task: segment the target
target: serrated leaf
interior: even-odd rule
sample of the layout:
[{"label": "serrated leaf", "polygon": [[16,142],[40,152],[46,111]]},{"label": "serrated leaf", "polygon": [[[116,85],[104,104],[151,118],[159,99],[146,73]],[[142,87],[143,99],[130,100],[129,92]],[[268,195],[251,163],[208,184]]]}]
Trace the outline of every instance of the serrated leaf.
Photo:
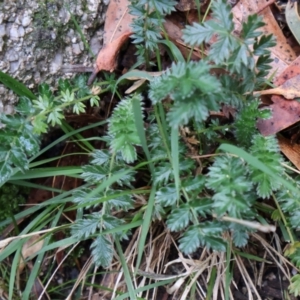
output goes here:
[{"label": "serrated leaf", "polygon": [[99,236],[92,242],[91,247],[91,253],[93,257],[94,262],[97,266],[101,266],[105,268],[109,266],[112,260],[113,256],[113,245],[111,241],[106,237],[102,236]]},{"label": "serrated leaf", "polygon": [[57,107],[49,113],[47,120],[48,123],[51,123],[52,126],[55,126],[56,124],[61,125],[61,120],[64,119],[64,115],[61,113],[61,109]]},{"label": "serrated leaf", "polygon": [[184,229],[189,223],[191,216],[190,208],[189,205],[185,204],[184,204],[177,208],[173,209],[168,217],[166,224],[171,231],[178,231]]},{"label": "serrated leaf", "polygon": [[135,95],[129,98],[122,99],[114,110],[112,115],[109,120],[109,134],[111,137],[110,143],[110,147],[113,152],[117,152],[120,151],[124,160],[128,163],[131,163],[136,160],[137,156],[135,146],[140,144],[140,140],[137,131],[133,112],[133,108],[132,103],[133,99],[140,101],[142,101],[141,95]]},{"label": "serrated leaf", "polygon": [[133,188],[131,184],[131,182],[135,181],[135,175],[136,173],[133,169],[128,172],[129,167],[125,165],[126,166],[115,166],[112,171],[112,174],[121,173],[126,171],[126,174],[121,177],[117,182],[119,186],[129,186],[127,187]]},{"label": "serrated leaf", "polygon": [[290,210],[289,215],[289,219],[288,217],[289,222],[292,226],[293,227],[299,229],[300,227],[300,212],[298,209],[292,212]]},{"label": "serrated leaf", "polygon": [[126,163],[133,163],[137,158],[136,148],[131,144],[129,143],[124,143],[122,148],[121,151],[123,158]]},{"label": "serrated leaf", "polygon": [[199,198],[189,202],[190,207],[194,209],[198,214],[204,217],[206,217],[206,215],[211,213],[213,204],[212,199],[208,198]]},{"label": "serrated leaf", "polygon": [[210,26],[210,22],[203,25],[197,23],[193,23],[192,27],[191,25],[186,26],[186,28],[182,30],[183,34],[183,38],[185,42],[186,43],[192,46],[197,46],[201,45],[202,42],[209,42],[212,37],[214,33],[214,29]]},{"label": "serrated leaf", "polygon": [[[283,167],[281,164],[282,158],[279,152],[279,148],[277,140],[272,136],[264,137],[261,135],[255,135],[252,141],[251,154],[261,161],[263,161],[266,166],[274,171],[279,176],[284,173]],[[257,185],[257,192],[260,197],[265,198],[269,197],[272,191],[276,191],[281,187],[281,183],[273,177],[266,174],[257,169],[250,167],[250,173],[252,182]]]},{"label": "serrated leaf", "polygon": [[295,298],[296,297],[300,295],[300,274],[298,274],[294,275],[291,279],[291,283],[289,287],[289,292],[293,294],[294,294]]},{"label": "serrated leaf", "polygon": [[58,83],[60,91],[64,91],[65,92],[67,90],[71,90],[71,85],[69,80],[68,79],[64,79],[60,78],[58,81]]},{"label": "serrated leaf", "polygon": [[262,32],[256,30],[264,26],[265,24],[262,20],[261,16],[259,16],[255,14],[251,15],[249,15],[247,21],[245,22],[243,22],[242,27],[241,37],[246,40],[247,40],[248,44],[250,42],[249,40],[251,40],[263,34],[262,33]]},{"label": "serrated leaf", "polygon": [[2,161],[4,162],[0,162],[0,175],[1,173],[0,180],[0,186],[1,186],[10,178],[13,173],[13,170],[9,163],[9,161]]},{"label": "serrated leaf", "polygon": [[213,165],[209,168],[209,172],[206,183],[207,187],[212,189],[216,192],[220,192],[225,193],[233,191],[239,191],[242,193],[251,190],[251,184],[246,177],[247,171],[245,164],[241,159],[232,156],[228,157],[222,156],[224,157],[217,157],[215,160]]},{"label": "serrated leaf", "polygon": [[[74,92],[70,92],[70,89],[65,90],[67,91],[62,91],[61,94],[61,101],[66,103],[71,102],[75,100],[75,96]],[[81,102],[77,103],[74,105],[81,103]]]},{"label": "serrated leaf", "polygon": [[117,209],[121,209],[125,211],[126,211],[129,209],[133,208],[134,203],[132,195],[119,195],[117,194],[122,192],[121,190],[117,190],[113,189],[115,190],[109,190],[106,195],[109,196],[114,196],[113,199],[108,200],[107,203],[112,208]]},{"label": "serrated leaf", "polygon": [[216,41],[212,43],[211,48],[209,54],[211,60],[215,61],[216,64],[222,63],[229,58],[230,54],[239,44],[237,40],[231,33],[233,31],[234,25],[232,19],[231,8],[225,1],[219,0],[213,2],[212,6],[213,16],[213,20],[206,21],[202,25],[194,23],[193,26],[187,26],[183,31],[183,38],[185,43],[189,44],[193,46],[197,45],[198,46],[205,42],[209,42],[213,35],[216,35]]},{"label": "serrated leaf", "polygon": [[157,12],[161,15],[169,14],[173,11],[175,11],[175,7],[174,6],[178,3],[175,1],[166,0],[152,1],[147,1],[144,0],[139,3],[144,2],[145,4],[143,5],[149,5],[151,9],[155,10],[155,12]]},{"label": "serrated leaf", "polygon": [[169,162],[164,162],[166,163],[160,163],[155,169],[154,183],[157,184],[163,184],[168,182],[171,176],[173,176],[173,173],[171,165]]},{"label": "serrated leaf", "polygon": [[36,134],[46,133],[48,128],[48,125],[46,116],[41,114],[37,114],[39,115],[34,116],[31,121],[34,129],[33,129]]},{"label": "serrated leaf", "polygon": [[[294,228],[299,229],[300,227],[300,214],[299,207],[300,203],[299,199],[298,194],[292,192],[288,190],[282,189],[276,192],[276,198],[278,202],[280,205],[281,209],[285,214],[285,218],[287,218],[289,222],[290,225]],[[281,215],[278,215],[278,218],[281,219]]]},{"label": "serrated leaf", "polygon": [[204,175],[198,175],[193,178],[189,178],[182,181],[182,187],[188,192],[195,192],[200,193],[205,186],[205,180],[206,180]]},{"label": "serrated leaf", "polygon": [[35,100],[31,101],[33,102],[33,106],[38,109],[42,111],[52,110],[51,109],[51,105],[50,101],[48,97],[44,95],[39,95],[39,97]]},{"label": "serrated leaf", "polygon": [[[103,221],[102,225],[105,230],[109,230],[117,228],[121,228],[121,226],[126,222],[122,219],[120,219],[113,216],[110,216],[107,214],[103,216]],[[128,235],[124,234],[123,230],[122,230],[112,234],[113,238],[116,234],[120,239],[128,239]]]},{"label": "serrated leaf", "polygon": [[190,119],[194,118],[196,122],[201,122],[207,119],[210,110],[217,110],[219,106],[217,101],[220,101],[221,86],[219,82],[209,73],[210,67],[205,61],[199,61],[201,62],[177,63],[178,64],[173,63],[170,69],[168,70],[158,78],[154,78],[150,83],[150,87],[149,96],[154,104],[155,104],[161,101],[169,95],[172,100],[174,100],[174,103],[169,112],[167,117],[170,125],[174,127],[188,123]]},{"label": "serrated leaf", "polygon": [[177,192],[174,184],[169,184],[166,186],[164,186],[159,189],[156,193],[155,200],[156,198],[156,203],[158,203],[163,206],[170,206],[175,205],[176,201],[178,201]]},{"label": "serrated leaf", "polygon": [[229,63],[233,65],[232,66],[231,69],[239,73],[241,72],[242,65],[247,66],[251,69],[253,68],[248,62],[249,57],[248,56],[248,49],[246,45],[244,44],[243,44],[235,50],[232,54],[229,60]]},{"label": "serrated leaf", "polygon": [[20,146],[25,153],[30,156],[34,155],[39,149],[39,145],[37,141],[30,133],[27,135],[27,132],[23,132],[26,134],[26,136],[20,136],[19,139],[16,143],[16,145]]},{"label": "serrated leaf", "polygon": [[239,142],[239,144],[247,149],[250,147],[252,138],[254,134],[255,132],[256,134],[256,122],[257,118],[261,118],[263,116],[264,112],[259,109],[259,102],[256,100],[248,103],[240,110],[236,117],[235,124],[235,135],[237,139]]},{"label": "serrated leaf", "polygon": [[53,95],[53,94],[50,88],[49,84],[45,83],[43,83],[38,86],[38,88],[39,94],[43,97],[50,99],[52,99]]},{"label": "serrated leaf", "polygon": [[85,107],[86,107],[84,103],[80,102],[76,103],[73,106],[73,112],[79,115],[81,113],[85,113]]},{"label": "serrated leaf", "polygon": [[179,247],[185,254],[190,254],[197,250],[200,246],[210,248],[216,251],[226,251],[226,242],[221,238],[221,234],[223,230],[222,225],[218,222],[205,222],[198,225],[190,226],[179,241],[180,244]]},{"label": "serrated leaf", "polygon": [[33,114],[34,110],[30,99],[27,97],[23,96],[22,98],[21,96],[16,107],[16,111],[24,115],[26,115],[26,117],[32,114]]},{"label": "serrated leaf", "polygon": [[257,193],[260,197],[265,198],[269,197],[271,195],[272,187],[272,179],[266,174],[258,172],[256,172],[254,173],[256,174],[252,173],[252,177],[253,182],[257,184],[257,190],[256,188]]},{"label": "serrated leaf", "polygon": [[100,204],[100,200],[101,196],[97,195],[93,197],[88,196],[91,192],[92,190],[89,188],[79,188],[81,189],[76,189],[73,194],[72,201],[72,202],[80,205],[84,205],[84,208],[89,209],[91,206],[95,208],[96,207]]},{"label": "serrated leaf", "polygon": [[194,103],[192,98],[188,99],[187,98],[185,103],[174,103],[173,107],[171,109],[168,114],[168,120],[170,124],[170,126],[175,127],[182,125],[186,125],[189,121],[190,119],[194,118],[198,122],[202,122],[206,120],[209,114],[209,111],[205,103],[203,102]]},{"label": "serrated leaf", "polygon": [[12,149],[11,148],[10,155],[11,162],[23,172],[27,169],[28,169],[28,160],[24,151],[19,147],[14,147],[16,148]]},{"label": "serrated leaf", "polygon": [[272,34],[268,35],[263,35],[259,40],[255,42],[253,47],[254,49],[254,50],[253,54],[260,57],[260,56],[269,54],[269,52],[268,48],[270,48],[276,45],[274,38]]},{"label": "serrated leaf", "polygon": [[231,223],[230,228],[233,232],[232,235],[233,242],[236,247],[242,247],[246,246],[247,242],[248,242],[249,236],[247,229],[244,227],[236,224],[232,224]]},{"label": "serrated leaf", "polygon": [[99,182],[107,177],[109,172],[106,167],[100,166],[87,165],[82,167],[83,171],[83,172],[81,175],[82,178],[87,182],[91,182],[95,183]]},{"label": "serrated leaf", "polygon": [[124,220],[119,219],[113,216],[105,215],[104,215],[102,219],[103,221],[102,225],[104,229],[108,230],[113,228],[118,227],[123,224],[124,224]]},{"label": "serrated leaf", "polygon": [[293,253],[289,254],[289,257],[293,263],[294,263],[297,268],[299,268],[300,266],[300,248],[296,247]]},{"label": "serrated leaf", "polygon": [[103,149],[101,150],[95,149],[92,153],[91,155],[93,159],[91,160],[91,164],[98,165],[106,164],[110,161],[111,157],[111,155],[108,150]]},{"label": "serrated leaf", "polygon": [[78,220],[71,226],[71,234],[74,236],[78,237],[79,239],[83,238],[87,239],[88,238],[92,235],[94,235],[99,227],[101,219],[101,215],[98,213],[92,213],[94,214],[87,215],[87,218]]}]

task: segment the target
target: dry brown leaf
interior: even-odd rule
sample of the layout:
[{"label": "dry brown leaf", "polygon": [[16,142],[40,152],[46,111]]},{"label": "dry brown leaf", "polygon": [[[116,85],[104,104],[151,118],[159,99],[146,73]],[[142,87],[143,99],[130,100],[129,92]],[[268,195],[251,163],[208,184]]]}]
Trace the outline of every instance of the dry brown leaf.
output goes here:
[{"label": "dry brown leaf", "polygon": [[94,70],[88,82],[90,84],[94,79],[96,75],[99,71],[103,70],[111,72],[115,70],[116,64],[116,59],[119,52],[122,46],[128,39],[132,32],[130,25],[134,17],[129,14],[128,7],[130,3],[128,0],[111,0],[107,9],[105,21],[103,43],[103,47],[100,51],[97,57],[96,61],[96,65]]},{"label": "dry brown leaf", "polygon": [[278,86],[283,84],[286,81],[298,75],[300,75],[300,56],[294,60],[289,66],[289,67],[284,70],[274,81],[274,84]]},{"label": "dry brown leaf", "polygon": [[26,264],[25,260],[29,257],[36,254],[42,247],[44,243],[44,240],[38,240],[42,237],[39,235],[34,235],[36,236],[32,236],[29,240],[25,242],[22,249],[22,253],[18,269],[19,274],[21,273],[24,268]]},{"label": "dry brown leaf", "polygon": [[120,50],[123,45],[128,39],[129,37],[132,33],[131,32],[127,32],[115,39],[111,42],[104,46],[99,53],[97,57],[96,64],[96,68],[97,72],[102,71],[102,70],[111,72],[115,70],[117,63],[117,57]]},{"label": "dry brown leaf", "polygon": [[191,136],[193,137],[187,137],[186,140],[187,142],[193,145],[197,145],[200,144],[199,140],[194,137],[196,136]]},{"label": "dry brown leaf", "polygon": [[262,91],[254,92],[254,95],[280,95],[284,96],[288,100],[300,97],[300,74],[296,76],[291,78],[284,82],[281,86],[271,89],[264,90]]},{"label": "dry brown leaf", "polygon": [[300,170],[300,145],[295,143],[291,143],[291,141],[287,139],[280,135],[277,136],[280,149],[285,156],[295,165],[298,170]]},{"label": "dry brown leaf", "polygon": [[276,46],[270,49],[271,53],[272,62],[271,64],[272,68],[269,74],[275,73],[276,71],[275,78],[276,78],[283,72],[290,63],[296,59],[296,55],[294,51],[291,46],[287,42],[287,38],[283,35],[282,31],[274,17],[269,5],[271,1],[269,0],[250,1],[246,0],[240,0],[232,10],[234,17],[235,31],[240,32],[242,25],[245,21],[249,15],[259,12],[262,17],[266,25],[262,28],[263,34],[268,34],[272,33],[276,39]]},{"label": "dry brown leaf", "polygon": [[[274,134],[292,125],[300,120],[300,103],[295,100],[288,101],[281,96],[275,95],[271,98],[273,102],[269,107],[272,112],[272,118],[261,120],[263,119],[258,120],[257,126],[261,134],[266,136]],[[275,80],[275,84],[279,85],[283,85],[287,81],[295,77],[300,75],[300,57],[293,61],[291,65],[282,72]]]},{"label": "dry brown leaf", "polygon": [[129,88],[125,91],[125,94],[130,94],[136,90],[146,82],[146,79],[140,79],[138,80]]},{"label": "dry brown leaf", "polygon": [[299,121],[300,117],[300,103],[295,100],[288,101],[281,96],[273,96],[272,98],[273,104],[269,106],[272,113],[272,117],[268,119],[261,119],[257,121],[257,126],[259,130],[262,135],[267,136],[275,134],[280,131],[290,126]]}]

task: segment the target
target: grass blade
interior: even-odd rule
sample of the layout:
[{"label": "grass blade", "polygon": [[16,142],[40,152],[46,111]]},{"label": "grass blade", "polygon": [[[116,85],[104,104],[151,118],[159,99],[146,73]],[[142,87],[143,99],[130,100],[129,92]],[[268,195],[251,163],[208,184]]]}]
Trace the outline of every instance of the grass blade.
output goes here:
[{"label": "grass blade", "polygon": [[117,251],[120,258],[120,259],[122,266],[126,283],[130,299],[134,300],[137,299],[134,287],[132,282],[133,282],[124,256],[120,242],[117,237],[115,241]]},{"label": "grass blade", "polygon": [[156,188],[153,184],[152,188],[148,202],[148,204],[144,214],[144,218],[143,223],[141,227],[141,233],[140,238],[138,244],[138,254],[136,264],[136,270],[138,270],[140,265],[144,250],[147,236],[151,222],[153,209],[155,201],[155,198]]},{"label": "grass blade", "polygon": [[172,128],[171,135],[171,149],[172,163],[171,161],[173,168],[175,185],[176,189],[177,197],[179,200],[180,188],[179,168],[179,143],[178,138],[179,140],[179,135],[178,128]]},{"label": "grass blade", "polygon": [[18,95],[21,96],[25,96],[32,100],[33,99],[37,98],[36,97],[27,87],[20,82],[16,80],[7,74],[0,71],[0,82],[2,82],[6,87],[14,92]]}]

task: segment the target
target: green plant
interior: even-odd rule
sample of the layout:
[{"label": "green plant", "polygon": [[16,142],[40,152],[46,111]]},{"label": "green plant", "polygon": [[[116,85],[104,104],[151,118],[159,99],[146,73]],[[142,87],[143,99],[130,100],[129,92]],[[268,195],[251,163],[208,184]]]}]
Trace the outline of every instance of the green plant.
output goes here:
[{"label": "green plant", "polygon": [[[246,246],[250,233],[255,229],[245,226],[238,225],[240,221],[255,221],[260,212],[255,208],[257,202],[270,197],[278,190],[284,188],[286,181],[280,181],[279,177],[288,178],[281,164],[282,160],[275,137],[263,137],[258,132],[255,125],[256,118],[267,118],[271,113],[259,109],[258,101],[253,97],[252,92],[261,89],[266,83],[265,78],[268,73],[270,58],[268,49],[275,44],[271,35],[263,36],[259,29],[263,24],[258,16],[251,16],[244,24],[239,38],[231,33],[234,27],[229,6],[223,1],[214,1],[212,5],[213,19],[204,23],[186,27],[183,31],[183,40],[192,46],[198,46],[216,36],[216,41],[211,45],[207,58],[199,62],[175,62],[166,72],[150,81],[149,96],[155,109],[155,116],[150,119],[148,130],[141,130],[138,125],[141,103],[135,106],[125,105],[129,99],[123,99],[116,111],[122,106],[123,110],[115,124],[113,114],[110,124],[110,131],[119,132],[118,137],[110,135],[111,165],[116,164],[118,151],[122,152],[124,161],[131,162],[135,159],[134,145],[141,143],[150,166],[152,191],[155,191],[155,204],[150,197],[147,212],[164,218],[169,230],[182,232],[179,248],[186,254],[196,251],[200,246],[219,251],[226,251],[228,240],[224,239],[225,233],[231,233],[231,240],[236,247]],[[223,153],[214,160],[207,173],[194,177],[195,167],[193,161],[187,157],[187,150],[182,140],[178,137],[180,126],[195,126],[196,130],[204,125],[211,110],[220,110],[223,104],[235,107],[237,111],[233,125],[233,135],[228,139],[228,143],[234,143],[247,151],[269,170],[277,175],[276,178],[238,157]],[[139,19],[134,22],[134,38],[139,42],[144,41],[144,46],[140,46],[140,53],[153,49],[153,45],[159,42],[157,35],[142,36],[148,28],[146,18],[150,18],[156,3],[154,0],[149,6],[133,2],[131,9],[135,15],[146,16],[141,23]],[[95,264],[103,264],[98,254],[113,241],[114,236],[103,238],[103,221],[98,212],[93,224],[92,237],[97,231],[101,238],[97,243],[93,242]],[[135,119],[137,131],[128,124],[128,131],[122,132],[118,126],[133,112]],[[98,194],[91,203],[102,203],[102,210],[107,207],[108,200],[107,195]],[[81,235],[87,238],[92,233],[85,230],[84,220],[79,220]],[[212,75],[210,71],[213,67],[221,68],[227,71],[225,75]],[[286,217],[295,225],[294,211],[286,209]],[[89,194],[77,204],[86,205],[84,199],[91,199]],[[291,200],[292,206],[299,204],[294,196]],[[172,103],[165,106],[163,101],[168,98]],[[223,216],[231,217],[231,223],[223,219]],[[158,26],[162,22],[154,21],[151,25]],[[120,223],[116,223],[113,229],[117,229]],[[143,226],[150,225],[144,221]],[[75,222],[74,229],[78,226]],[[293,182],[298,190],[297,184]],[[106,266],[108,261],[104,260]]]},{"label": "green plant", "polygon": [[134,32],[132,36],[133,41],[136,45],[137,49],[138,60],[141,62],[145,62],[148,66],[150,63],[149,58],[152,51],[156,50],[158,44],[161,39],[160,31],[163,27],[162,26],[164,16],[170,13],[175,10],[174,6],[177,5],[175,1],[166,0],[162,1],[149,1],[145,0],[141,1],[134,0],[130,0],[131,4],[129,8],[132,15],[136,17],[133,21],[132,26]]},{"label": "green plant", "polygon": [[[90,106],[99,106],[99,97],[93,94],[91,90],[86,86],[86,76],[79,76],[74,79],[73,83],[66,80],[59,80],[59,90],[53,94],[48,84],[43,84],[39,86],[39,95],[35,96],[24,90],[22,85],[15,83],[15,88],[18,93],[22,95],[16,107],[16,113],[13,115],[0,114],[0,121],[3,127],[0,133],[0,139],[1,143],[0,150],[0,169],[1,175],[0,182],[0,186],[10,179],[16,172],[24,172],[29,169],[31,161],[36,158],[40,148],[40,135],[47,132],[50,124],[53,126],[57,125],[61,125],[65,117],[64,114],[69,110],[76,114],[85,113],[86,106],[85,101],[89,100]],[[99,89],[100,93],[105,92],[109,89],[110,82],[102,82],[103,90]],[[2,81],[9,85],[8,75],[2,73]]]},{"label": "green plant", "polygon": [[[226,280],[225,295],[229,300],[230,264],[231,255],[236,256],[235,248],[247,245],[249,236],[262,223],[271,222],[262,213],[265,200],[272,198],[277,207],[272,216],[276,221],[283,223],[291,243],[289,255],[295,264],[299,265],[299,248],[293,231],[299,227],[297,194],[299,190],[298,180],[285,172],[276,138],[262,136],[256,128],[256,119],[270,117],[270,111],[259,109],[259,100],[253,96],[253,91],[262,89],[266,82],[270,60],[269,48],[275,44],[271,35],[264,36],[260,30],[263,25],[260,17],[253,15],[244,23],[239,37],[232,34],[234,26],[230,9],[225,0],[212,1],[212,19],[183,29],[183,40],[193,47],[204,47],[203,43],[209,43],[214,35],[215,42],[211,44],[207,57],[198,62],[180,59],[160,76],[150,78],[148,73],[140,71],[150,82],[148,90],[121,99],[108,121],[107,135],[103,138],[107,148],[92,150],[90,163],[76,170],[86,184],[69,193],[64,193],[48,201],[54,206],[60,201],[72,201],[77,211],[77,219],[70,227],[71,236],[65,240],[54,243],[53,248],[83,240],[91,240],[91,252],[96,266],[107,267],[111,265],[115,250],[118,254],[123,268],[128,291],[121,296],[136,299],[139,290],[134,287],[132,277],[125,260],[120,241],[127,239],[132,229],[141,228],[134,271],[139,272],[148,232],[152,221],[163,220],[170,231],[180,233],[179,248],[184,254],[191,254],[201,247],[226,253]],[[0,147],[6,147],[1,153],[10,153],[5,157],[0,155],[2,172],[6,175],[4,182],[21,169],[24,173],[31,166],[28,145],[38,152],[38,134],[47,130],[49,123],[63,125],[64,111],[70,107],[77,114],[84,110],[84,100],[90,99],[91,106],[99,101],[86,86],[83,79],[79,79],[74,89],[65,81],[61,81],[59,93],[55,96],[46,85],[41,86],[38,97],[33,97],[32,103],[28,98],[21,98],[17,115],[0,117],[12,139],[2,138]],[[152,1],[131,1],[131,12],[140,18],[135,19],[133,26],[135,43],[142,43],[138,48],[139,56],[150,66],[149,52],[155,50],[160,41],[158,33],[165,15],[173,10],[174,1]],[[190,146],[182,133],[187,127],[196,139],[207,146],[197,150],[207,157],[202,159],[200,173]],[[234,121],[222,124],[211,115],[210,111],[220,111],[225,104],[235,109]],[[110,76],[108,81],[101,82],[105,91],[117,92],[117,81]],[[151,99],[153,110],[146,118],[144,114],[144,97]],[[134,198],[140,193],[149,198],[147,203],[138,207]],[[298,294],[299,277],[295,276],[290,291]],[[1,260],[17,249],[15,244],[6,248]],[[31,142],[21,144],[17,141],[24,135]],[[223,69],[222,74],[213,73],[211,69]],[[210,281],[210,293],[214,285]],[[19,149],[16,155],[13,149]],[[216,278],[213,272],[210,278]]]},{"label": "green plant", "polygon": [[0,190],[0,202],[1,210],[0,221],[2,221],[8,218],[11,218],[12,216],[20,211],[20,205],[26,203],[26,198],[25,198],[29,193],[29,189],[25,187],[21,187],[11,184],[7,183],[1,187]]}]

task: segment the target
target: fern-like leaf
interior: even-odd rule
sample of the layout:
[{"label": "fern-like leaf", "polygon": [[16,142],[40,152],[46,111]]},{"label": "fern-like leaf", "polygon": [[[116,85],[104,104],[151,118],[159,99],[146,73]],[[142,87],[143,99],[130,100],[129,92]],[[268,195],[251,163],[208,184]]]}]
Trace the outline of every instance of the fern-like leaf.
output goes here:
[{"label": "fern-like leaf", "polygon": [[251,101],[245,105],[237,115],[235,122],[235,135],[241,146],[247,149],[251,146],[251,142],[253,135],[257,134],[257,130],[256,123],[258,118],[267,118],[270,114],[269,110],[259,110],[259,101]]},{"label": "fern-like leaf", "polygon": [[94,262],[97,266],[108,267],[110,264],[112,260],[113,256],[113,245],[111,241],[108,236],[99,236],[92,242],[91,247],[91,253],[93,257]]},{"label": "fern-like leaf", "polygon": [[169,96],[174,102],[173,106],[168,114],[168,118],[170,125],[175,127],[177,126],[186,124],[192,118],[197,122],[203,122],[208,116],[209,110],[214,110],[218,109],[218,105],[219,97],[217,97],[221,91],[221,85],[209,72],[210,68],[208,64],[203,61],[198,62],[180,63],[172,65],[170,69],[161,76],[153,79],[150,84],[150,88],[149,95],[154,105]]},{"label": "fern-like leaf", "polygon": [[226,213],[234,217],[241,217],[241,214],[249,210],[255,198],[252,194],[252,185],[247,176],[247,168],[245,164],[241,159],[234,157],[228,157],[225,156],[221,157],[217,157],[213,165],[209,169],[206,186],[212,189],[215,193],[212,198],[214,202],[213,206],[217,215],[222,215]]},{"label": "fern-like leaf", "polygon": [[163,206],[170,206],[175,205],[176,201],[178,201],[177,191],[174,184],[169,184],[166,186],[164,186],[159,189],[156,193],[156,202],[162,205]]},{"label": "fern-like leaf", "polygon": [[[282,176],[284,172],[283,166],[281,165],[282,159],[279,148],[278,143],[274,136],[265,137],[261,135],[256,135],[253,137],[252,144],[250,151],[251,153],[279,176]],[[265,198],[269,197],[272,191],[278,190],[281,186],[281,182],[272,177],[267,174],[260,171],[249,166],[250,170],[250,174],[252,182],[257,185],[257,192],[260,197]]]},{"label": "fern-like leaf", "polygon": [[132,104],[134,99],[137,99],[138,101],[142,101],[141,95],[137,95],[132,98],[126,98],[121,101],[114,110],[112,115],[109,121],[109,135],[111,136],[110,147],[112,151],[116,153],[116,152],[120,151],[124,159],[127,163],[131,163],[136,160],[137,156],[135,146],[140,144],[139,136],[138,136],[133,112],[133,108]]},{"label": "fern-like leaf", "polygon": [[191,216],[190,206],[188,204],[184,204],[179,207],[172,210],[172,211],[168,217],[167,222],[166,221],[168,228],[172,231],[179,231],[185,228],[186,228],[189,223]]},{"label": "fern-like leaf", "polygon": [[179,247],[185,254],[190,254],[197,250],[201,246],[205,247],[210,248],[216,251],[226,251],[226,242],[222,239],[221,234],[223,230],[223,227],[221,223],[216,221],[212,222],[205,222],[198,225],[190,226],[183,235],[183,236],[179,241],[180,244]]},{"label": "fern-like leaf", "polygon": [[92,235],[94,235],[99,227],[101,219],[101,215],[98,213],[92,213],[94,214],[87,215],[86,218],[78,220],[71,226],[71,233],[72,235],[77,237],[80,239],[84,238],[86,239],[90,237]]}]

